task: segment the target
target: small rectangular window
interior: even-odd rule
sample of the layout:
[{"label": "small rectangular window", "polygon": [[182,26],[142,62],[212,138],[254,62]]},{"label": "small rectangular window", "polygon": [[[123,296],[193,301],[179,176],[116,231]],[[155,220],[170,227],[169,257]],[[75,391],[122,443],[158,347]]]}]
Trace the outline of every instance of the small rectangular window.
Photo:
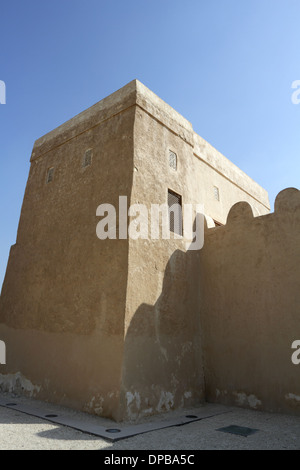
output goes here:
[{"label": "small rectangular window", "polygon": [[214,196],[217,201],[221,200],[220,199],[219,188],[215,186],[214,187]]},{"label": "small rectangular window", "polygon": [[91,165],[92,161],[92,149],[87,149],[89,150],[86,150],[84,155],[82,165],[83,167],[87,167],[87,166]]},{"label": "small rectangular window", "polygon": [[170,190],[168,190],[168,197],[169,219],[169,225],[170,231],[171,231],[179,235],[182,235],[182,200],[182,196]]},{"label": "small rectangular window", "polygon": [[47,184],[53,181],[54,173],[54,169],[53,167],[49,169],[48,169],[46,182]]},{"label": "small rectangular window", "polygon": [[176,153],[170,150],[169,151],[169,165],[172,169],[176,171],[177,169],[177,157]]}]

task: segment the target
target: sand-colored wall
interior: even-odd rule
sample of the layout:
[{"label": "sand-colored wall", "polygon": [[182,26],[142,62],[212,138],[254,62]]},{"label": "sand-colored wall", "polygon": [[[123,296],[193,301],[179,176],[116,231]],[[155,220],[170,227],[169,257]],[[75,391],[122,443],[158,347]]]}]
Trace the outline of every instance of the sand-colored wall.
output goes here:
[{"label": "sand-colored wall", "polygon": [[[131,204],[144,204],[148,211],[148,239],[129,240],[128,284],[126,302],[125,341],[122,388],[122,396],[126,417],[131,418],[183,406],[190,406],[204,400],[205,392],[201,346],[199,287],[199,251],[186,251],[187,247],[185,237],[178,240],[151,240],[151,204],[167,204],[168,188],[181,195],[183,204],[202,204],[206,214],[225,224],[228,211],[235,202],[242,200],[249,201],[257,213],[268,213],[268,198],[265,191],[244,174],[194,133],[191,124],[139,83],[134,131],[134,171]],[[177,154],[177,171],[169,166],[169,150]],[[220,188],[220,202],[214,199],[214,184]],[[234,178],[241,183],[239,187],[235,182]]]},{"label": "sand-colored wall", "polygon": [[[96,235],[96,209],[101,204],[112,204],[118,210],[119,196],[128,196],[128,204],[140,203],[146,205],[167,203],[168,188],[181,194],[183,203],[202,204],[208,216],[224,224],[230,207],[237,201],[247,200],[258,214],[269,211],[268,193],[196,134],[188,121],[135,79],[123,88],[36,141],[31,158],[31,166],[22,209],[16,244],[12,247],[0,301],[0,338],[7,343],[7,366],[0,366],[0,386],[117,419],[132,418],[198,402],[204,399],[204,385],[201,343],[199,288],[199,252],[186,252],[186,240],[99,240]],[[82,162],[85,150],[93,149],[92,165],[84,168]],[[169,150],[176,152],[178,159],[177,172],[169,167]],[[54,180],[46,185],[47,170],[54,167]],[[214,184],[220,188],[220,202],[214,199]]]},{"label": "sand-colored wall", "polygon": [[[165,200],[158,197],[157,192],[160,187],[172,189],[183,196],[183,203],[194,203],[203,204],[206,215],[223,224],[225,223],[229,211],[233,204],[239,201],[245,201],[252,205],[255,215],[262,215],[270,212],[270,205],[267,191],[259,185],[194,131],[191,123],[137,80],[136,86],[137,94],[136,100],[137,108],[137,115],[135,123],[135,171],[133,185],[139,181],[143,183],[143,189],[138,196],[144,201],[154,200],[160,202]],[[172,170],[169,165],[169,149],[177,154],[178,164],[177,171]],[[216,200],[214,196],[214,185],[219,189],[220,201]]]},{"label": "sand-colored wall", "polygon": [[[6,342],[7,352],[7,366],[0,366],[0,374],[11,374],[2,378],[2,388],[9,389],[19,376],[20,388],[39,397],[114,418],[119,419],[119,396],[124,336],[124,322],[128,266],[128,240],[101,240],[96,237],[96,226],[100,219],[96,214],[97,206],[106,202],[117,208],[119,194],[130,197],[132,184],[134,107],[129,107],[120,111],[119,96],[116,104],[110,101],[106,107],[87,112],[85,119],[80,116],[36,142],[33,151],[29,176],[20,219],[17,241],[11,250],[0,302],[0,338]],[[92,148],[92,165],[86,167],[82,166],[85,150]],[[47,169],[54,167],[54,177],[51,183],[46,183]],[[129,89],[127,99],[134,97]]]},{"label": "sand-colored wall", "polygon": [[270,411],[300,413],[300,367],[292,363],[292,342],[300,339],[299,318],[300,290],[300,192],[296,189],[287,189],[278,194],[275,204],[275,213],[254,218],[248,203],[239,203],[231,209],[226,226],[210,229],[206,233],[204,247],[200,254],[201,317],[203,354],[205,358],[205,371],[206,397],[208,401],[232,404]]},{"label": "sand-colored wall", "polygon": [[[203,376],[201,358],[199,320],[196,279],[197,264],[195,251],[187,257],[184,240],[152,240],[150,231],[151,219],[151,204],[166,204],[168,188],[182,195],[184,202],[197,202],[197,196],[193,194],[194,182],[188,179],[192,171],[193,159],[192,148],[182,137],[175,134],[143,109],[137,106],[134,133],[134,170],[131,204],[145,204],[149,214],[149,239],[129,240],[129,257],[125,328],[125,341],[122,388],[123,401],[128,418],[169,410],[181,406],[188,406],[204,399]],[[168,162],[170,148],[178,153],[178,171],[171,170]]]}]

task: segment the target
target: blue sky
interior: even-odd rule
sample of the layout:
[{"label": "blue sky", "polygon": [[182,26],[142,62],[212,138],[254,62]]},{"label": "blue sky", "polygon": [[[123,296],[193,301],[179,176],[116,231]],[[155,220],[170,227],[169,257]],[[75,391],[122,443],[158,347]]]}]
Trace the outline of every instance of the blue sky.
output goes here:
[{"label": "blue sky", "polygon": [[300,106],[292,103],[292,82],[300,79],[300,0],[33,0],[1,0],[0,59],[0,79],[6,83],[6,105],[0,105],[0,286],[4,277],[10,246],[15,243],[19,217],[28,173],[31,150],[36,139],[121,87],[136,77],[188,119],[198,133],[269,191],[272,209],[276,193],[289,186],[300,188]]}]

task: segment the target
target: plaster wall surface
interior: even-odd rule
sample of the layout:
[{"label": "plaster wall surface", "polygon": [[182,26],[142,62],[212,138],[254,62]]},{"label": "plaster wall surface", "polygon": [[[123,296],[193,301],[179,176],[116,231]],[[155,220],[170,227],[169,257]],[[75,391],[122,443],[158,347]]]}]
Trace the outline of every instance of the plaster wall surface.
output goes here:
[{"label": "plaster wall surface", "polygon": [[274,213],[254,218],[250,206],[242,202],[234,205],[229,214],[226,226],[209,229],[206,234],[204,247],[200,254],[200,275],[202,340],[207,401],[233,404],[268,411],[294,413],[300,414],[300,390],[299,367],[292,362],[292,343],[299,338],[300,272],[300,191],[293,188],[282,191],[276,198]]},{"label": "plaster wall surface", "polygon": [[[132,181],[134,108],[130,106],[120,113],[120,97],[128,104],[132,96],[130,87],[125,94],[112,99],[72,120],[36,142],[32,154],[30,171],[23,204],[16,243],[11,249],[7,271],[1,294],[0,313],[0,334],[7,346],[7,365],[1,368],[0,373],[14,375],[19,374],[34,385],[31,393],[37,396],[117,419],[119,415],[119,395],[123,352],[125,303],[128,269],[128,244],[126,240],[99,240],[96,235],[96,228],[99,218],[95,216],[98,205],[108,203],[117,206],[119,194],[130,196]],[[92,165],[83,166],[83,160],[87,149],[92,149]],[[46,180],[49,168],[54,168],[53,181],[47,184]],[[10,387],[9,381],[3,379],[3,387]]]},{"label": "plaster wall surface", "polygon": [[[199,277],[199,252],[187,251],[184,238],[164,240],[143,239],[143,234],[138,240],[129,239],[128,283],[126,301],[124,361],[123,365],[122,398],[127,417],[131,418],[181,406],[189,406],[204,400],[205,390],[201,347],[200,305],[198,281]],[[269,205],[267,193],[224,157],[193,132],[191,124],[141,84],[137,82],[137,103],[134,130],[134,164],[133,183],[130,204],[144,204],[148,211],[148,231],[150,237],[151,227],[151,205],[167,204],[169,189],[182,196],[182,204],[203,204],[205,214],[225,224],[228,211],[235,202],[242,200],[249,201],[257,214],[269,212]],[[177,155],[177,170],[169,166],[169,150]],[[219,188],[220,200],[214,199],[214,184]]]},{"label": "plaster wall surface", "polygon": [[[199,288],[199,252],[186,252],[185,240],[117,239],[99,240],[96,235],[96,209],[101,204],[111,204],[118,210],[119,196],[127,196],[129,205],[138,203],[147,205],[167,203],[168,188],[181,195],[183,203],[203,204],[206,215],[224,224],[230,207],[238,201],[248,201],[257,215],[270,211],[267,192],[196,134],[188,121],[135,79],[121,89],[36,141],[31,156],[31,165],[21,214],[16,243],[11,250],[0,302],[0,338],[7,344],[7,366],[0,366],[1,388],[15,390],[45,399],[116,419],[131,419],[181,406],[188,406],[204,399],[204,377],[202,355]],[[169,165],[169,150],[176,152],[178,165],[175,172]],[[92,164],[84,167],[82,163],[86,150],[92,150]],[[219,188],[220,200],[214,199],[214,185]],[[53,181],[47,183],[47,174],[53,168]]]}]

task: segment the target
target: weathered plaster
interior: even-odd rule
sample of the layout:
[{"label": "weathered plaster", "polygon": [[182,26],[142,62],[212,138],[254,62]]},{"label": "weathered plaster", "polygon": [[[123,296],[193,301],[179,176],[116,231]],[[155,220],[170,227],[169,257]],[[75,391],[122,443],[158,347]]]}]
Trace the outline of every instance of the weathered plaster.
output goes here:
[{"label": "weathered plaster", "polygon": [[[280,383],[280,374],[261,390],[259,384],[265,368],[271,363],[272,340],[278,336],[268,330],[273,312],[282,327],[283,300],[280,309],[270,301],[275,284],[278,297],[282,285],[296,297],[295,264],[289,265],[298,236],[290,229],[292,222],[282,209],[289,206],[290,194],[280,196],[276,203],[276,213],[269,215],[269,201],[266,191],[195,133],[192,124],[135,79],[124,87],[36,141],[34,145],[16,242],[11,250],[0,302],[0,336],[7,344],[7,366],[0,366],[2,376],[21,372],[31,383],[39,385],[34,393],[41,398],[117,419],[128,419],[201,402],[206,398],[239,401],[248,406],[277,406],[278,397],[269,391]],[[96,209],[102,202],[118,206],[119,195],[127,196],[129,205],[140,203],[147,205],[167,203],[168,188],[181,195],[183,203],[203,204],[208,228],[204,249],[199,252],[187,252],[184,240],[99,240],[96,235]],[[168,150],[177,153],[178,163],[177,172],[169,167]],[[82,161],[86,149],[93,149],[92,165],[83,168]],[[232,374],[239,378],[230,389],[225,373],[233,365]],[[54,168],[54,180],[46,185],[48,168]],[[285,393],[300,395],[294,386],[287,386]],[[281,253],[287,239],[289,244],[285,262]],[[214,198],[214,186],[219,187],[220,201]],[[227,227],[215,227],[215,221],[225,224],[228,218]],[[281,338],[278,351],[283,352],[285,346]],[[286,270],[286,282],[278,282]],[[275,356],[283,371],[282,358]],[[258,376],[252,374],[252,368],[260,370]],[[266,336],[267,347],[261,347]],[[226,349],[219,354],[220,344]]]}]

